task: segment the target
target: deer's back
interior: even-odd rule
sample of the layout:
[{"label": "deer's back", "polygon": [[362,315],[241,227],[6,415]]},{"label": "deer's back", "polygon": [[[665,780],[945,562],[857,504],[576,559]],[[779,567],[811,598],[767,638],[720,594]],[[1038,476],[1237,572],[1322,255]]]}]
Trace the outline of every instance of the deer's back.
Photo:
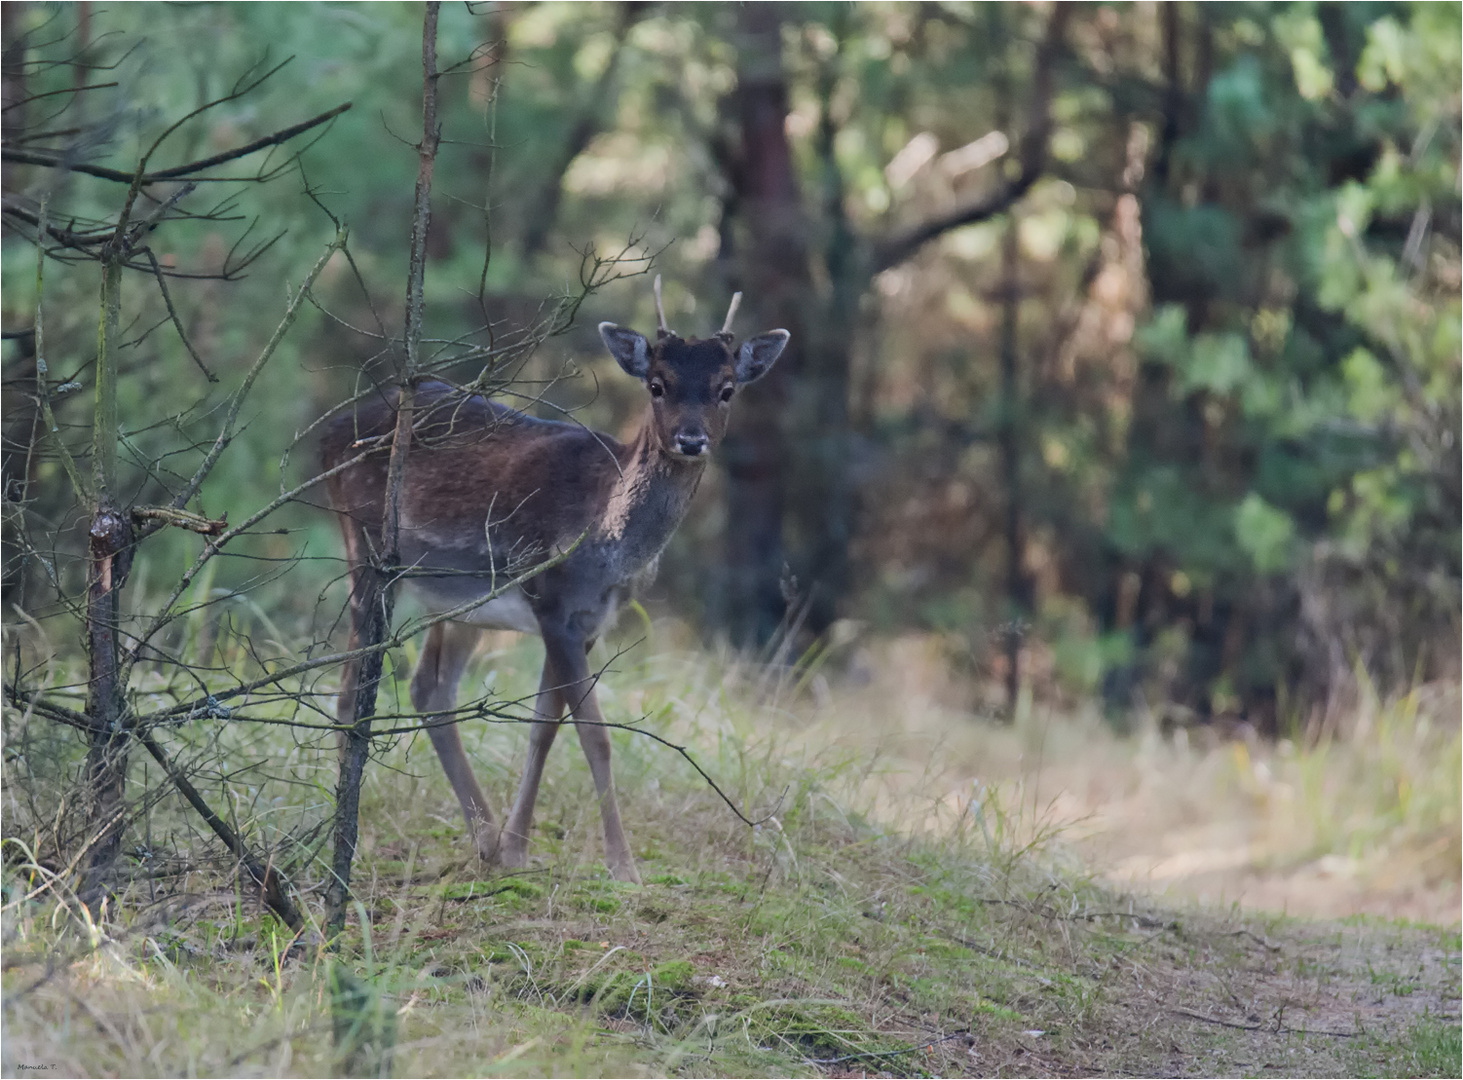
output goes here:
[{"label": "deer's back", "polygon": [[[529,556],[575,538],[602,508],[603,475],[617,473],[616,456],[624,451],[617,441],[574,424],[537,419],[480,396],[455,396],[445,384],[428,381],[417,388],[413,435],[404,482],[401,543],[403,561],[446,558],[449,566],[466,557],[475,565],[488,557],[485,526],[489,523],[499,557]],[[332,507],[378,542],[397,394],[393,391],[331,421],[322,440],[322,459],[327,470],[365,450],[365,458],[328,480]]]}]

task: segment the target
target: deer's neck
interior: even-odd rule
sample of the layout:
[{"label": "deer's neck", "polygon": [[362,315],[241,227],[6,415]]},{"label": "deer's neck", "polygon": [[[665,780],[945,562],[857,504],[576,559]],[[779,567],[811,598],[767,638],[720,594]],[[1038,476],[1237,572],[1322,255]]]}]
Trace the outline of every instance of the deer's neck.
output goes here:
[{"label": "deer's neck", "polygon": [[599,531],[599,538],[618,547],[621,553],[620,562],[628,569],[637,569],[657,557],[683,518],[704,471],[704,461],[687,461],[670,456],[659,444],[648,416],[637,436],[618,457],[619,470],[613,478]]}]

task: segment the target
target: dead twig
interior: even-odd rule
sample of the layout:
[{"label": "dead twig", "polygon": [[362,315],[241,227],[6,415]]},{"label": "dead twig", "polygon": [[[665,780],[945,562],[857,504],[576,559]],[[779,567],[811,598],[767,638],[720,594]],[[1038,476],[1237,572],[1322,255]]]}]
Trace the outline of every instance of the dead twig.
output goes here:
[{"label": "dead twig", "polygon": [[298,935],[305,927],[304,919],[289,896],[289,886],[273,865],[261,860],[247,849],[243,840],[230,825],[216,814],[166,752],[147,731],[134,731],[133,735],[164,770],[169,779],[254,881],[260,891],[259,895],[269,909]]},{"label": "dead twig", "polygon": [[130,511],[134,520],[154,520],[204,535],[215,536],[219,535],[227,528],[227,513],[218,519],[212,519],[184,510],[171,507],[135,507]]},{"label": "dead twig", "polygon": [[1282,1025],[1271,1027],[1261,1023],[1243,1023],[1210,1016],[1183,1008],[1171,1008],[1167,1010],[1172,1014],[1227,1028],[1248,1031],[1263,1031],[1285,1035],[1321,1035],[1330,1037],[1347,1038],[1360,1036],[1365,1033],[1359,1030],[1349,1032],[1315,1028],[1293,1028]]}]

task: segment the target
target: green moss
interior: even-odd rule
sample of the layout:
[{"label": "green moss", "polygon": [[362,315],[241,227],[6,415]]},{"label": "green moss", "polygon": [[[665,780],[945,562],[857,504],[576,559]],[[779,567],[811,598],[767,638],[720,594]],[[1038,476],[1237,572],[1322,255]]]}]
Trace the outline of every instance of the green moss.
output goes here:
[{"label": "green moss", "polygon": [[505,879],[500,882],[501,892],[511,894],[524,899],[539,899],[546,895],[545,887],[535,882],[522,878],[515,877]]},{"label": "green moss", "polygon": [[984,1000],[977,1003],[974,1011],[978,1014],[991,1016],[1015,1022],[1020,1022],[1025,1019],[1021,1014],[1005,1006],[999,1005],[992,1001]]},{"label": "green moss", "polygon": [[664,962],[656,966],[651,973],[654,985],[667,991],[682,992],[689,991],[695,969],[691,963],[682,960]]},{"label": "green moss", "polygon": [[535,900],[545,895],[544,886],[521,878],[504,878],[484,881],[452,882],[437,890],[437,895],[444,899],[462,901],[492,898]]},{"label": "green moss", "polygon": [[541,969],[547,954],[546,946],[531,940],[510,942],[486,942],[482,947],[482,958],[492,963],[505,965],[512,969],[519,969],[526,959],[535,971]]},{"label": "green moss", "polygon": [[502,891],[499,883],[476,881],[469,882],[454,882],[441,887],[438,893],[439,897],[446,900],[460,900],[483,899],[496,894]]}]

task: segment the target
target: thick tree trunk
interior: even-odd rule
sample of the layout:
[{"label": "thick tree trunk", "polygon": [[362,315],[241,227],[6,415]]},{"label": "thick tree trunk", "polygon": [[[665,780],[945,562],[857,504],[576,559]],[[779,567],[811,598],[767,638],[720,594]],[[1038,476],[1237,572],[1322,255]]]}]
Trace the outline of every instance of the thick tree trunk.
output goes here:
[{"label": "thick tree trunk", "polygon": [[809,288],[809,301],[818,305],[817,317],[807,319],[804,361],[789,413],[796,469],[791,479],[789,534],[797,557],[793,564],[807,584],[809,606],[803,628],[813,636],[824,632],[836,618],[849,585],[848,557],[855,512],[853,480],[850,469],[850,362],[858,327],[860,298],[870,284],[867,262],[844,208],[845,188],[833,147],[837,130],[831,113],[838,68],[836,55],[825,64],[819,81],[822,112],[816,143],[820,162],[821,204],[819,252],[829,280],[825,296],[814,298]]},{"label": "thick tree trunk", "polygon": [[739,255],[737,275],[747,293],[750,309],[743,321],[756,320],[757,330],[779,325],[793,334],[787,356],[764,380],[742,397],[722,454],[727,470],[723,613],[726,629],[734,645],[761,646],[773,636],[786,608],[779,584],[785,557],[783,543],[784,481],[789,454],[783,421],[795,380],[802,378],[807,342],[804,314],[809,297],[805,219],[786,135],[787,85],[781,58],[781,17],[776,5],[755,4],[742,7],[737,99],[741,147],[732,178],[746,242]]}]

